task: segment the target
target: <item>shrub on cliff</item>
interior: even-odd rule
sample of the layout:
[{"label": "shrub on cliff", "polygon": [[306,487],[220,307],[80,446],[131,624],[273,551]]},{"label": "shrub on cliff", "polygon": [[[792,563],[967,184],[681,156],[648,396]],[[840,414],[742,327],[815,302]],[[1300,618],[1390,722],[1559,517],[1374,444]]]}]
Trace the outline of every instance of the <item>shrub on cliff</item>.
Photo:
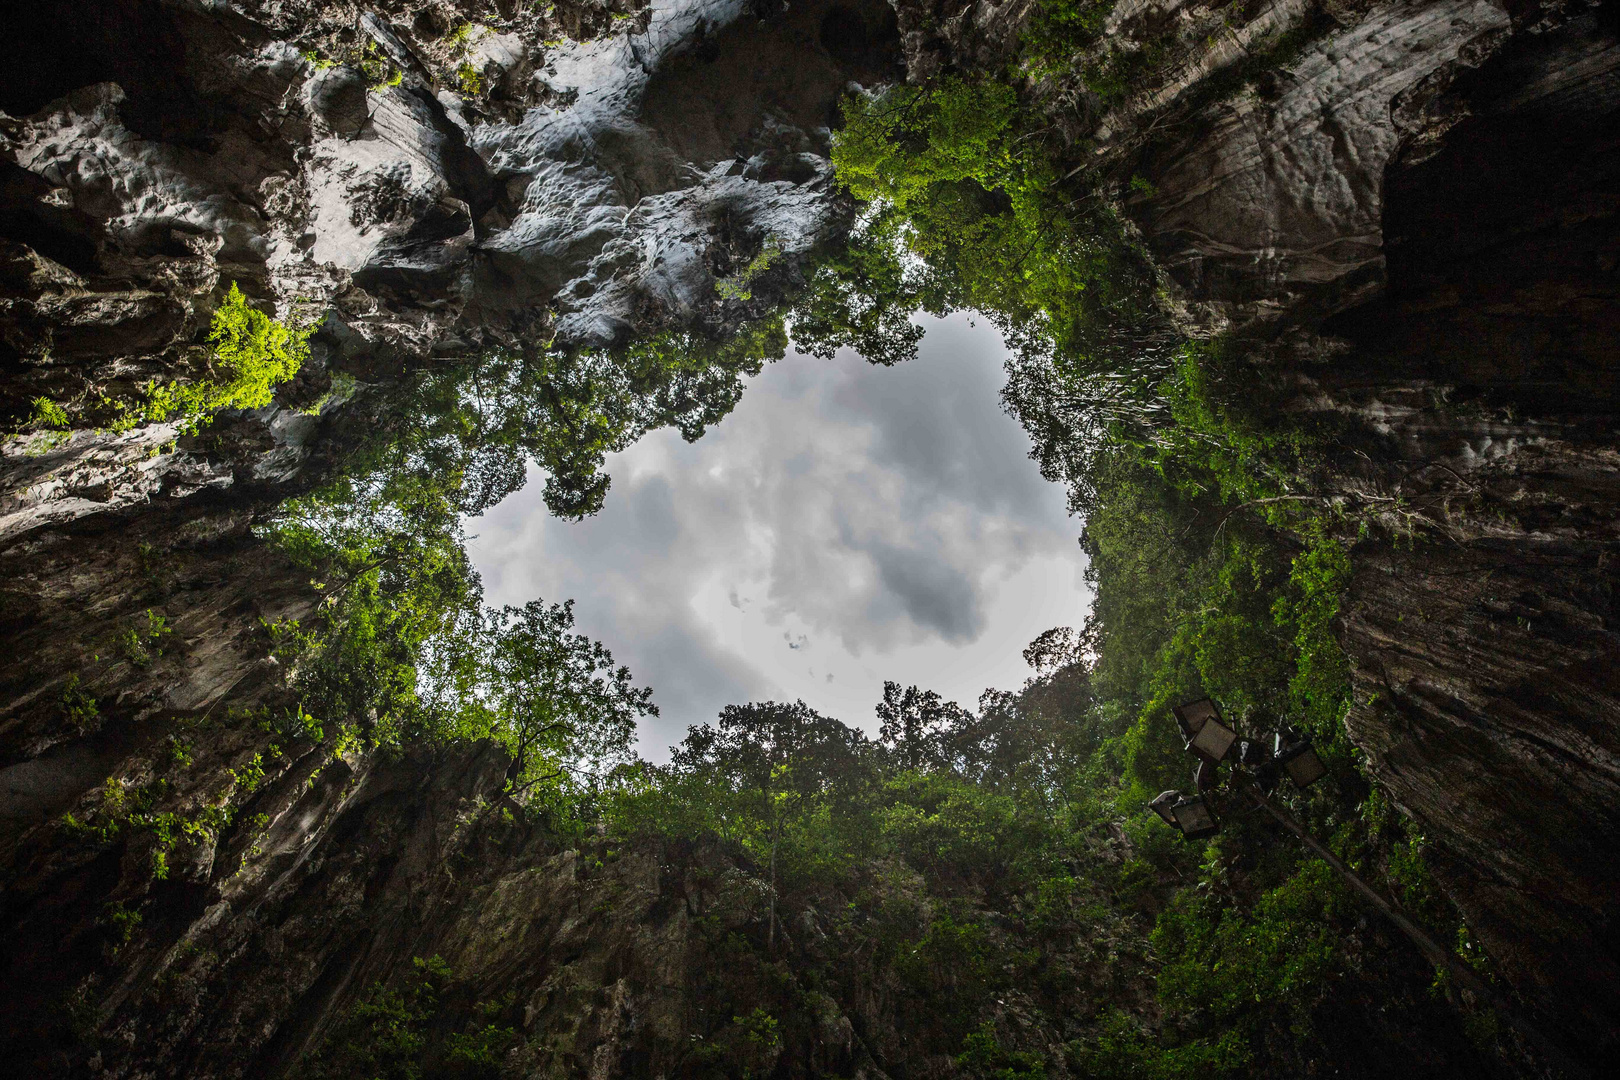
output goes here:
[{"label": "shrub on cliff", "polygon": [[276,386],[295,377],[308,355],[308,339],[314,328],[291,327],[251,307],[234,281],[212,317],[209,336],[210,354],[208,376],[198,380],[150,381],[144,386],[141,401],[133,407],[123,402],[109,402],[119,414],[111,425],[114,431],[127,430],[141,423],[154,423],[177,419],[183,431],[193,432],[208,423],[219,410],[260,408],[270,403]]}]

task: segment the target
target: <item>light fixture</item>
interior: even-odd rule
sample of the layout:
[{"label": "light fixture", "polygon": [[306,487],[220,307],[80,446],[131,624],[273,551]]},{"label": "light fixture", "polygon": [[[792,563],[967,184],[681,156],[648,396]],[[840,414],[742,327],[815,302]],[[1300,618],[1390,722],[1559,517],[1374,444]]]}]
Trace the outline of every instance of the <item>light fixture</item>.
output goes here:
[{"label": "light fixture", "polygon": [[1176,790],[1164,791],[1146,805],[1168,824],[1174,827],[1179,827],[1176,820],[1169,809],[1174,803],[1182,798],[1182,793]]},{"label": "light fixture", "polygon": [[1328,772],[1308,736],[1291,728],[1277,734],[1275,738],[1274,762],[1282,768],[1297,787],[1303,789],[1321,779]]},{"label": "light fixture", "polygon": [[1225,758],[1237,740],[1236,732],[1223,722],[1218,708],[1211,699],[1207,698],[1174,707],[1173,711],[1186,741],[1186,748],[1207,762],[1217,764]]},{"label": "light fixture", "polygon": [[1169,808],[1176,825],[1187,839],[1199,839],[1219,832],[1219,823],[1213,809],[1201,795],[1181,798]]},{"label": "light fixture", "polygon": [[[1506,1009],[1489,985],[1470,967],[1399,910],[1399,906],[1361,878],[1299,822],[1267,798],[1285,773],[1300,789],[1319,781],[1328,771],[1306,734],[1288,726],[1275,736],[1271,754],[1260,739],[1242,741],[1230,776],[1235,788],[1240,788],[1254,805],[1268,813],[1297,837],[1360,895],[1374,904],[1420,947],[1425,957],[1444,959],[1452,978],[1483,1002],[1487,1002],[1540,1044],[1550,1046]],[[1194,782],[1198,789],[1212,791],[1218,786],[1217,765],[1231,752],[1237,740],[1235,732],[1223,723],[1213,701],[1204,698],[1172,709],[1186,739],[1186,748],[1201,759],[1195,768]],[[1186,795],[1166,790],[1147,805],[1191,841],[1219,833],[1220,823],[1211,804],[1203,794]]]}]

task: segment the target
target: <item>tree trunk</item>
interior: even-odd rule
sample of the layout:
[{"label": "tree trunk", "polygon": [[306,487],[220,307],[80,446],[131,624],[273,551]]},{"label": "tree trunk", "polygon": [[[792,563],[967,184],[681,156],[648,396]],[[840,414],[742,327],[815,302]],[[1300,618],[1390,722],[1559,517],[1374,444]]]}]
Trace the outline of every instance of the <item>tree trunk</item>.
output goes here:
[{"label": "tree trunk", "polygon": [[774,947],[777,893],[776,876],[776,860],[779,831],[779,809],[773,817],[773,823],[770,862],[770,885],[768,939],[768,954],[774,956]]}]

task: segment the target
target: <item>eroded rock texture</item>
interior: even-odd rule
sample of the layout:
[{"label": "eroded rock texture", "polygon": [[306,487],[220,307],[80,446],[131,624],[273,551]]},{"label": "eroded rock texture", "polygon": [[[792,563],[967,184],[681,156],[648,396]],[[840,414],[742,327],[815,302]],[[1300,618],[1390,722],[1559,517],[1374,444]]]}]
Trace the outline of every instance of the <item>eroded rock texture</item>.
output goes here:
[{"label": "eroded rock texture", "polygon": [[[927,1051],[923,1035],[936,1021],[881,957],[847,951],[866,929],[851,897],[830,894],[783,922],[774,961],[759,941],[769,898],[760,870],[717,843],[636,845],[617,851],[598,841],[560,849],[547,830],[489,800],[501,787],[509,759],[492,746],[433,756],[333,758],[314,749],[284,754],[243,807],[242,823],[206,850],[186,852],[129,926],[138,897],[117,887],[150,855],[143,847],[27,842],[12,857],[7,962],[21,993],[3,1011],[6,1044],[37,1075],[237,1077],[307,1075],[311,1056],[342,1050],[346,1016],[380,984],[409,987],[429,957],[455,975],[435,1013],[458,1026],[490,1005],[515,1034],[502,1044],[501,1076],[702,1076],[716,1059],[783,1076],[950,1075],[951,1057]],[[1049,956],[1073,1008],[1151,1010],[1151,982],[1118,962],[1123,949],[1139,960],[1140,944],[1117,925]],[[877,866],[859,904],[920,930],[936,915],[914,870]],[[219,789],[259,742],[239,732],[210,736],[188,771],[188,788]],[[1033,987],[1005,995],[1005,1026],[1023,1044],[1061,1063],[1064,1032],[1030,1023]],[[781,1001],[779,1041],[752,1043],[734,1019],[736,1001]],[[72,897],[89,890],[109,905],[90,919]],[[1105,844],[1097,857],[1120,858]]]},{"label": "eroded rock texture", "polygon": [[1620,539],[1620,460],[1615,441],[1620,411],[1620,281],[1615,275],[1620,187],[1620,40],[1594,19],[1522,42],[1453,84],[1439,108],[1454,123],[1434,149],[1396,162],[1388,173],[1385,215],[1389,284],[1384,297],[1328,326],[1354,344],[1353,363],[1322,378],[1385,429],[1384,491],[1406,482],[1413,502],[1451,501],[1454,522],[1421,548],[1388,543],[1362,549],[1347,634],[1368,704],[1353,715],[1350,730],[1373,755],[1375,769],[1428,828],[1451,892],[1480,936],[1523,990],[1603,1055],[1614,1054],[1620,1019],[1611,991],[1620,979],[1620,835],[1612,811],[1620,800],[1620,637],[1616,633],[1617,543]]},{"label": "eroded rock texture", "polygon": [[[7,9],[15,72],[0,92],[0,393],[13,416],[36,394],[81,402],[205,363],[202,336],[224,281],[284,316],[326,310],[311,364],[275,407],[219,421],[206,441],[161,426],[15,442],[0,461],[5,670],[0,676],[0,935],[9,999],[0,1016],[7,1053],[40,1075],[288,1075],[375,979],[408,977],[411,957],[441,954],[479,995],[522,994],[527,1074],[656,1075],[700,1027],[701,973],[727,964],[707,943],[758,923],[757,875],[714,851],[558,852],[489,809],[506,765],[487,747],[442,760],[337,754],[294,731],[261,730],[252,711],[278,692],[268,627],[316,602],[307,582],[251,536],[256,516],[315,477],[341,446],[346,402],[331,373],[380,384],[409,364],[552,339],[597,343],[672,325],[734,326],[752,301],[721,302],[713,285],[774,238],[794,261],[846,220],[827,181],[829,111],[845,80],[886,77],[896,34],[912,76],[1005,62],[1025,6],[897,3],[897,20],[868,6],[683,0],[667,4],[345,3],[104,1]],[[1232,333],[1299,377],[1303,404],[1347,419],[1329,491],[1385,530],[1359,548],[1345,640],[1359,667],[1352,731],[1384,784],[1424,826],[1442,879],[1501,969],[1559,1039],[1594,1062],[1615,1052],[1617,723],[1615,584],[1616,33],[1609,8],[1480,2],[1211,4],[1123,0],[1109,16],[1110,42],[1128,50],[1180,26],[1164,80],[1106,109],[1060,78],[1038,87],[1080,152],[1150,187],[1125,198],[1189,330]],[[827,1072],[879,1076],[874,1057],[940,1076],[949,1062],[907,1060],[896,1000],[877,984],[820,1009],[801,1043]],[[59,823],[99,805],[108,776],[181,815],[234,805],[234,824],[207,842],[178,844],[157,883],[150,836],[89,837]],[[1108,946],[1080,959],[1097,999],[1150,1009],[1142,984],[1109,985]],[[1286,65],[1250,63],[1278,28],[1301,29]],[[813,913],[791,932],[811,949],[829,925]]]},{"label": "eroded rock texture", "polygon": [[[1620,937],[1616,937],[1620,718],[1614,671],[1620,354],[1616,354],[1619,26],[1613,5],[1442,0],[1430,3],[1323,3],[1289,0],[1234,9],[1183,0],[1121,0],[1094,54],[1153,55],[1158,75],[1119,102],[1102,102],[1076,76],[1051,76],[1034,87],[1056,125],[1118,181],[1123,205],[1155,257],[1184,328],[1196,336],[1224,334],[1302,388],[1294,407],[1330,415],[1341,436],[1321,493],[1378,527],[1353,553],[1355,585],[1345,621],[1345,644],[1357,666],[1353,738],[1369,752],[1374,773],[1423,825],[1444,884],[1503,971],[1556,1037],[1593,1062],[1612,1060],[1619,1031]],[[912,75],[1006,61],[1017,26],[1006,5],[901,3],[901,29]]]},{"label": "eroded rock texture", "polygon": [[[320,594],[252,532],[264,512],[311,485],[375,415],[378,392],[407,369],[488,349],[607,343],[676,326],[721,333],[768,308],[810,249],[847,226],[826,159],[836,100],[852,80],[879,81],[897,70],[890,16],[876,4],[749,5],[739,2],[497,4],[109,0],[83,5],[8,5],[0,18],[14,59],[0,93],[0,398],[15,422],[38,396],[70,404],[91,424],[8,439],[0,463],[0,697],[0,925],[6,992],[0,1038],[13,1065],[34,1075],[284,1075],[375,979],[409,971],[412,957],[439,951],[497,998],[520,968],[554,1047],[533,1069],[599,1070],[650,1051],[637,1020],[648,994],[624,988],[643,921],[665,986],[690,984],[685,922],[669,924],[656,861],[609,870],[602,894],[575,886],[577,857],[507,834],[488,810],[508,763],[490,747],[453,760],[393,760],[323,747],[306,732],[266,730],[260,706],[283,703],[273,628],[311,612]],[[229,281],[282,319],[321,318],[308,365],[267,409],[222,417],[198,437],[163,423],[107,432],[98,398],[137,395],[143,382],[203,371],[210,315]],[[65,821],[108,821],[106,780],[184,836],[165,846],[145,827],[88,834]],[[724,300],[714,286],[771,244],[781,253],[747,296]],[[845,1065],[859,1052],[833,1012],[828,1037]],[[550,920],[493,949],[487,934],[534,917]],[[658,1037],[684,1053],[687,1029],[665,1023]],[[232,825],[185,831],[228,809]]]},{"label": "eroded rock texture", "polygon": [[[822,44],[828,3],[800,5],[762,20],[739,0],[685,0],[652,8],[556,5],[545,18],[528,8],[434,2],[365,8],[339,3],[253,3],[212,9],[155,0],[106,0],[69,9],[53,5],[9,11],[3,28],[31,54],[0,97],[1,360],[8,370],[0,406],[22,418],[37,395],[93,412],[102,395],[136,396],[144,381],[200,372],[208,360],[203,341],[216,299],[229,281],[285,319],[323,318],[311,368],[282,397],[283,407],[317,401],[333,368],[374,375],[409,364],[488,349],[612,343],[674,325],[723,330],[766,305],[772,283],[762,279],[755,298],[723,302],[714,285],[772,243],[777,280],[787,280],[809,250],[847,225],[848,208],[835,198],[827,156],[836,100],[851,80],[878,81],[891,75],[898,54],[882,46],[886,14],[869,4],[839,8],[861,31],[858,45]],[[0,534],[230,480],[240,466],[293,474],[303,442],[282,437],[289,420],[273,409],[254,419],[285,452],[273,463],[206,456],[159,425],[113,440],[87,430],[11,446],[0,469]]]},{"label": "eroded rock texture", "polygon": [[1357,705],[1348,725],[1376,775],[1423,826],[1443,882],[1504,973],[1559,1038],[1595,1062],[1615,1053],[1620,942],[1616,937],[1620,712],[1614,677],[1617,501],[1617,217],[1620,45],[1609,9],[1564,11],[1443,3],[1381,6],[1318,39],[1277,80],[1240,100],[1203,106],[1203,127],[1133,153],[1158,190],[1133,213],[1200,331],[1225,330],[1301,380],[1301,409],[1330,411],[1345,421],[1325,491],[1380,528],[1354,550],[1355,584],[1345,620],[1346,646],[1356,664]]}]

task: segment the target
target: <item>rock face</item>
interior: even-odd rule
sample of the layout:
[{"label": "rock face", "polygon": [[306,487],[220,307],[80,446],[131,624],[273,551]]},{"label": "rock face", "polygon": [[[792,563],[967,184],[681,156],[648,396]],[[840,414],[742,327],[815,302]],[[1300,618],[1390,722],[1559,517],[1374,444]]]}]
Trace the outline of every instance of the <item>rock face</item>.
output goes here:
[{"label": "rock face", "polygon": [[1384,448],[1380,485],[1443,523],[1424,549],[1377,543],[1362,551],[1347,631],[1366,705],[1351,716],[1351,731],[1397,796],[1426,826],[1450,889],[1476,931],[1520,988],[1602,1057],[1614,1054],[1620,1021],[1611,989],[1620,983],[1620,835],[1611,812],[1620,796],[1620,701],[1614,548],[1620,537],[1620,460],[1615,439],[1620,412],[1619,281],[1615,277],[1620,166],[1612,136],[1620,109],[1620,44],[1611,27],[1591,18],[1516,44],[1455,82],[1423,119],[1444,118],[1449,131],[1391,166],[1386,183],[1387,290],[1377,301],[1334,319],[1327,329],[1351,342],[1360,367],[1322,377],[1334,396],[1370,418]]},{"label": "rock face", "polygon": [[1352,551],[1355,581],[1345,617],[1345,644],[1357,667],[1351,737],[1368,752],[1373,773],[1423,827],[1437,873],[1489,953],[1558,1040],[1595,1062],[1612,1058],[1619,1026],[1620,944],[1615,928],[1620,840],[1611,812],[1620,796],[1620,699],[1614,678],[1617,511],[1617,236],[1615,124],[1620,111],[1620,44],[1611,12],[1451,3],[1379,6],[1337,23],[1289,63],[1233,99],[1198,106],[1187,134],[1156,144],[1104,123],[1102,137],[1158,190],[1135,198],[1132,213],[1179,294],[1190,326],[1229,333],[1301,381],[1300,408],[1337,416],[1341,434],[1325,490],[1381,528]]},{"label": "rock face", "polygon": [[1283,319],[1298,325],[1343,308],[1383,286],[1383,173],[1404,139],[1397,125],[1398,100],[1437,74],[1471,63],[1497,43],[1508,24],[1506,12],[1484,0],[1447,0],[1441,3],[1381,6],[1307,50],[1288,67],[1273,96],[1246,92],[1207,112],[1207,124],[1192,124],[1187,134],[1150,149],[1141,159],[1161,189],[1158,197],[1143,202],[1139,219],[1163,268],[1182,289],[1200,324],[1211,329],[1242,328],[1253,322]]},{"label": "rock face", "polygon": [[[151,848],[30,838],[9,853],[6,972],[17,992],[0,1014],[8,1050],[35,1075],[232,1077],[311,1075],[311,1059],[341,1067],[356,1002],[375,1002],[377,984],[411,987],[428,967],[445,973],[441,996],[405,1024],[415,1033],[478,1016],[498,1016],[501,1076],[705,1076],[704,1063],[721,1060],[784,1076],[949,1074],[951,1062],[910,1045],[933,1021],[903,986],[881,976],[879,959],[840,953],[839,926],[856,904],[833,895],[781,926],[779,961],[766,958],[760,939],[768,897],[758,869],[719,845],[646,843],[615,851],[593,839],[562,849],[549,834],[488,799],[501,788],[509,759],[488,744],[441,756],[333,758],[305,743],[285,742],[276,756],[253,759],[263,741],[227,727],[197,731],[183,799],[234,788],[242,813],[213,845],[174,852],[168,876],[143,903],[119,884],[142,877]],[[1146,981],[1121,979],[1116,940],[1104,937],[1050,960],[1073,971],[1076,1007],[1151,1009]],[[907,907],[924,928],[932,915],[906,870],[890,867],[860,897],[894,918]],[[771,1041],[750,1041],[735,1001],[789,1000]],[[1062,1032],[1020,1030],[1020,995],[1008,993],[1008,1026],[1026,1043],[1057,1049]],[[76,898],[87,890],[107,901],[89,917]],[[255,759],[265,768],[252,793],[241,789]]]},{"label": "rock face", "polygon": [[[1157,261],[1184,329],[1197,336],[1225,334],[1301,386],[1296,409],[1320,413],[1342,432],[1321,492],[1382,527],[1351,553],[1356,576],[1344,623],[1345,645],[1358,670],[1350,732],[1398,803],[1422,824],[1438,874],[1486,948],[1554,1037],[1595,1063],[1613,1060],[1619,1034],[1620,940],[1616,933],[1620,718],[1614,671],[1620,365],[1615,133],[1620,113],[1620,31],[1612,5],[1441,0],[1430,3],[1319,3],[1296,0],[1231,9],[1183,0],[1119,0],[1090,59],[1156,56],[1156,77],[1120,100],[1102,100],[1076,77],[1052,76],[1035,87],[1055,125],[1119,184],[1123,206]],[[1014,4],[902,2],[900,23],[912,76],[1005,63],[1022,14]]]},{"label": "rock face", "polygon": [[[313,483],[350,440],[360,400],[410,367],[491,349],[601,344],[674,326],[721,332],[763,311],[811,248],[847,226],[826,158],[837,99],[853,78],[873,82],[895,71],[891,17],[876,4],[755,5],[709,0],[654,5],[425,3],[253,2],[231,6],[157,0],[106,0],[72,10],[41,4],[0,15],[17,60],[0,94],[0,403],[14,424],[41,397],[70,406],[81,426],[8,437],[0,463],[0,623],[8,649],[0,689],[0,920],[8,998],[0,1023],[8,1055],[35,1075],[284,1075],[370,985],[437,951],[494,997],[521,971],[552,1048],[534,1066],[586,1070],[651,1052],[636,1017],[666,1007],[624,982],[640,940],[666,988],[693,982],[680,957],[708,886],[691,888],[692,912],[665,910],[658,860],[639,858],[594,877],[571,855],[506,829],[488,808],[508,765],[491,747],[448,762],[336,753],[301,731],[265,729],[263,705],[280,702],[273,627],[309,613],[320,596],[252,532],[262,513]],[[306,367],[267,409],[220,418],[200,436],[160,423],[111,432],[103,395],[134,399],[143,383],[205,372],[209,318],[228,282],[284,320],[321,318]],[[770,246],[779,254],[748,297],[721,298],[715,286]],[[856,1072],[859,1050],[836,1011],[827,1018],[830,1067]],[[687,1030],[669,1021],[657,1037],[684,1054]],[[523,924],[502,952],[487,934]],[[440,875],[446,859],[479,873]],[[724,856],[691,856],[721,874]]]},{"label": "rock face", "polygon": [[[780,275],[848,223],[826,160],[837,98],[851,79],[888,78],[896,55],[882,48],[883,9],[840,7],[869,43],[855,49],[820,41],[830,4],[808,4],[763,21],[738,0],[690,0],[631,10],[557,6],[549,17],[433,2],[372,12],[341,3],[254,3],[218,9],[152,0],[104,0],[69,14],[54,7],[8,13],[7,33],[39,51],[0,97],[0,260],[0,356],[9,372],[0,406],[19,419],[42,396],[94,416],[102,395],[137,397],[141,383],[199,373],[208,363],[203,340],[217,297],[229,282],[291,321],[322,319],[310,369],[282,400],[283,408],[321,399],[331,370],[375,371],[488,349],[612,343],[669,326],[729,327],[750,310],[746,300],[722,301],[715,284],[771,244]],[[0,533],[216,483],[263,461],[200,456],[160,425],[116,441],[85,432],[43,435],[11,447],[0,470]],[[275,407],[252,422],[286,452],[273,467],[288,475],[297,464]]]},{"label": "rock face", "polygon": [[[1004,61],[1028,7],[1012,4],[783,5],[701,0],[525,9],[504,3],[106,0],[6,12],[17,71],[0,89],[0,401],[15,418],[39,395],[80,406],[206,365],[205,327],[227,281],[284,318],[323,313],[310,364],[276,406],[219,421],[204,440],[155,424],[118,434],[85,429],[9,440],[0,463],[0,620],[9,662],[0,674],[0,947],[13,997],[0,1012],[0,1043],[40,1075],[288,1075],[377,979],[409,979],[411,957],[442,956],[473,1005],[509,992],[522,998],[527,1074],[657,1075],[692,1034],[715,939],[757,920],[750,869],[717,850],[561,851],[491,808],[506,763],[487,746],[441,760],[336,753],[297,730],[264,730],[257,710],[277,692],[270,628],[316,603],[306,581],[252,537],[256,517],[315,477],[341,446],[348,385],[484,348],[606,342],[673,325],[723,329],[750,312],[714,287],[772,241],[790,266],[847,220],[829,184],[827,126],[845,82],[885,78],[902,48],[912,77]],[[1036,89],[1067,109],[1057,124],[1120,181],[1150,181],[1126,202],[1190,331],[1231,333],[1298,378],[1302,406],[1343,418],[1345,435],[1327,489],[1385,529],[1360,547],[1344,631],[1358,674],[1351,730],[1382,783],[1424,827],[1438,873],[1501,970],[1562,1041],[1596,1062],[1616,1052],[1620,680],[1616,676],[1616,210],[1620,57],[1610,8],[1480,2],[1250,4],[1241,20],[1201,3],[1122,0],[1108,16],[1111,47],[1132,50],[1180,29],[1155,88],[1106,106],[1058,79]],[[872,1049],[906,1060],[882,987],[863,1000],[826,1001],[805,1043],[826,1072],[877,1076]],[[107,812],[106,778],[165,812],[208,826],[172,842]]]}]

